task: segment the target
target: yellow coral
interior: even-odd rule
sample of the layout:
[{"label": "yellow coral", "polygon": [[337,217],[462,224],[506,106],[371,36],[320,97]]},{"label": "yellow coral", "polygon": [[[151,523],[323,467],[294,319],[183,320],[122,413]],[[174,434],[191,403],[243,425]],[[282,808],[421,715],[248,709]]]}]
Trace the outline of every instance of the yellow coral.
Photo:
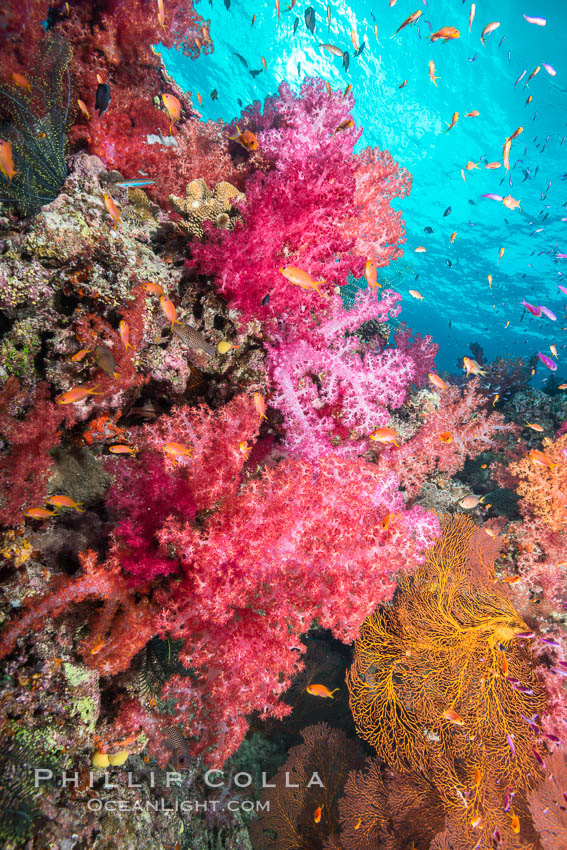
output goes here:
[{"label": "yellow coral", "polygon": [[172,208],[182,216],[181,228],[194,238],[202,239],[203,233],[203,225],[204,221],[210,221],[220,229],[232,229],[237,220],[237,214],[233,207],[234,201],[243,199],[244,195],[233,185],[225,181],[219,182],[210,192],[203,178],[197,178],[187,185],[185,198],[180,198],[170,194],[169,200]]},{"label": "yellow coral", "polygon": [[33,547],[25,537],[20,533],[13,530],[9,530],[3,535],[0,547],[0,555],[7,560],[12,561],[15,567],[20,567],[24,565],[31,556],[33,552]]}]

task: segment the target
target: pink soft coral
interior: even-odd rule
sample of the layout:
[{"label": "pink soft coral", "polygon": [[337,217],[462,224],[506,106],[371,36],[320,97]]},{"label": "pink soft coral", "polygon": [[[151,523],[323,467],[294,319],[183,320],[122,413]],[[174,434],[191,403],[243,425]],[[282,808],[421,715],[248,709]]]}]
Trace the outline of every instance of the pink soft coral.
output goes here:
[{"label": "pink soft coral", "polygon": [[[453,475],[463,466],[467,458],[498,447],[498,435],[517,433],[518,428],[505,422],[502,415],[495,412],[487,413],[483,407],[484,401],[479,395],[475,382],[471,380],[461,392],[457,387],[451,387],[442,392],[438,410],[431,409],[426,420],[413,437],[398,448],[386,448],[381,453],[379,463],[381,468],[395,470],[409,498],[416,496],[428,476],[437,471]],[[448,442],[442,441],[440,434],[449,433],[452,439]]]},{"label": "pink soft coral", "polygon": [[340,297],[335,296],[330,308],[307,326],[284,328],[277,335],[278,345],[269,346],[268,370],[274,390],[270,403],[283,414],[286,429],[285,446],[294,455],[312,460],[329,453],[352,456],[363,453],[369,432],[378,427],[387,425],[390,419],[389,408],[400,407],[416,374],[415,360],[398,348],[381,350],[361,342],[353,333],[365,322],[371,320],[384,321],[398,313],[400,296],[391,290],[384,290],[379,301],[369,293],[360,296],[353,310],[343,310]]},{"label": "pink soft coral", "polygon": [[243,221],[232,233],[209,230],[207,243],[192,245],[192,264],[205,274],[214,275],[217,289],[241,312],[243,323],[257,317],[264,322],[277,317],[300,323],[312,308],[323,305],[321,295],[312,290],[307,291],[288,282],[279,270],[282,265],[299,266],[316,280],[325,280],[320,291],[329,293],[334,285],[345,283],[349,272],[359,278],[370,253],[385,265],[393,255],[402,237],[401,224],[394,213],[383,214],[396,191],[404,192],[408,182],[385,178],[379,168],[375,176],[379,187],[372,196],[369,209],[375,218],[375,228],[369,230],[366,223],[361,231],[353,224],[359,219],[362,200],[357,193],[357,175],[360,168],[368,172],[373,157],[369,154],[365,160],[353,155],[353,148],[361,134],[354,127],[335,133],[340,123],[349,117],[353,104],[352,97],[343,98],[341,93],[327,93],[321,80],[307,80],[296,97],[285,83],[281,85],[278,98],[267,99],[263,116],[258,103],[244,114],[242,125],[257,132],[261,152],[273,169],[265,173],[258,171],[245,182],[246,201],[239,206]]}]

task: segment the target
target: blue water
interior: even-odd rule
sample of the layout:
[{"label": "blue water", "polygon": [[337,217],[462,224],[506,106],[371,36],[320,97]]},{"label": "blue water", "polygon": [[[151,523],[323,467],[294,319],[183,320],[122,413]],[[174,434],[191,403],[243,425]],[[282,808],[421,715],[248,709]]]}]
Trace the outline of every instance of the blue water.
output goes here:
[{"label": "blue water", "polygon": [[[279,24],[273,0],[248,4],[232,0],[228,11],[221,0],[201,0],[197,10],[210,21],[215,52],[193,62],[172,50],[162,52],[169,72],[188,91],[201,94],[203,119],[231,121],[248,102],[275,93],[281,80],[296,86],[308,75],[320,76],[337,88],[352,83],[356,102],[354,118],[365,129],[360,144],[385,148],[414,175],[411,196],[400,203],[408,231],[404,256],[386,270],[386,276],[403,296],[403,319],[416,330],[432,334],[440,345],[438,365],[453,370],[471,341],[479,341],[490,359],[502,354],[528,355],[556,344],[562,363],[566,361],[565,335],[567,299],[558,288],[558,281],[567,286],[567,261],[555,255],[567,252],[565,190],[562,174],[567,171],[567,117],[567,4],[562,0],[478,0],[471,36],[469,30],[470,0],[398,0],[392,9],[387,0],[332,4],[332,23],[327,30],[327,3],[298,0],[291,12],[283,12],[288,3],[282,0]],[[525,132],[512,142],[511,171],[483,169],[481,159],[501,162],[504,140],[521,125]],[[559,316],[557,322],[528,315],[519,304],[523,298],[536,305],[544,304]],[[343,70],[341,60],[319,49],[320,42],[330,42],[351,52],[349,72]],[[462,32],[458,41],[429,43],[429,32],[452,25]],[[480,196],[489,192],[521,200],[521,212]],[[399,25],[418,8],[424,12],[417,24],[390,38]],[[305,27],[304,10],[309,4],[315,8],[317,25],[314,36]],[[349,31],[354,28],[367,47],[360,57],[355,59]],[[254,78],[233,53],[244,55],[250,69],[262,69],[261,56],[265,57],[268,69]],[[480,33],[493,20],[502,24],[481,46]],[[526,85],[527,77],[544,62],[558,71],[554,78],[543,69]],[[548,19],[545,28],[526,23],[521,13]],[[466,184],[459,173],[469,160],[482,165],[479,170],[466,171]],[[429,80],[428,61],[435,61],[438,88]],[[461,118],[451,132],[443,133],[457,110]],[[550,372],[541,365],[534,380],[539,384]],[[425,299],[417,302],[407,294],[410,288],[417,289]],[[481,112],[479,118],[464,118],[472,109]],[[426,246],[427,253],[414,254],[416,246]],[[296,16],[300,22],[295,37],[292,28]],[[523,70],[528,71],[520,83],[513,85]],[[212,89],[218,90],[219,100],[210,99]],[[556,373],[567,378],[566,365]],[[498,264],[499,248],[506,250]],[[376,21],[380,46],[373,30]],[[494,277],[491,291],[487,275]],[[449,236],[458,233],[452,246]]]}]

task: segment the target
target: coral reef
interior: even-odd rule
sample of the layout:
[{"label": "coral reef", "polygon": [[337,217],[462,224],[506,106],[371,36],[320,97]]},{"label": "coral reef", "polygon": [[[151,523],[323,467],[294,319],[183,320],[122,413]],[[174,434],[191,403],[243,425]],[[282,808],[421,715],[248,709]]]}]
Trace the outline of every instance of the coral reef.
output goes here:
[{"label": "coral reef", "polygon": [[237,220],[237,211],[234,207],[235,201],[243,201],[245,196],[229,183],[221,181],[210,191],[202,178],[201,178],[190,182],[186,188],[185,198],[179,198],[171,194],[169,200],[172,207],[182,218],[180,225],[181,229],[191,237],[199,239],[203,237],[203,223],[209,221],[216,227],[222,230],[233,230]]}]

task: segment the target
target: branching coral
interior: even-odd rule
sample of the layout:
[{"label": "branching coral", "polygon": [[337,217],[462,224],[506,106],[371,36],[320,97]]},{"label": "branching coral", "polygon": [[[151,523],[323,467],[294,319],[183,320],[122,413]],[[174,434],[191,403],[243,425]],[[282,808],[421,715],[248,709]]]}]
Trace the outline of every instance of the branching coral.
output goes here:
[{"label": "branching coral", "polygon": [[[365,179],[374,154],[362,160],[352,154],[361,131],[351,129],[335,133],[340,123],[348,118],[353,105],[352,97],[343,98],[339,92],[327,94],[322,80],[308,80],[296,97],[286,83],[280,86],[278,98],[267,98],[262,115],[259,103],[245,112],[240,124],[257,132],[261,153],[273,167],[266,174],[258,171],[246,181],[246,203],[239,208],[244,221],[231,233],[209,233],[209,242],[192,247],[192,262],[203,274],[214,275],[217,288],[242,315],[243,323],[255,317],[265,321],[283,315],[293,319],[296,324],[304,320],[308,306],[321,305],[321,296],[290,284],[278,270],[283,265],[297,266],[309,273],[314,280],[325,280],[321,292],[329,291],[332,285],[345,283],[349,272],[360,277],[370,250],[379,253],[381,263],[387,262],[401,238],[401,224],[388,207],[391,197],[408,181],[381,180],[380,169],[376,172],[377,188],[371,199],[372,214],[377,222],[372,233],[359,232],[353,223],[361,211],[356,181],[358,169],[365,169]],[[381,203],[376,207],[376,196],[380,197]]]},{"label": "branching coral", "polygon": [[[502,415],[495,412],[487,413],[482,406],[482,401],[474,382],[469,382],[462,392],[454,386],[442,392],[438,410],[430,410],[424,423],[410,440],[396,448],[388,448],[381,453],[379,464],[386,468],[395,470],[408,496],[412,497],[418,493],[427,477],[436,471],[454,475],[464,464],[466,459],[488,449],[497,449],[498,437],[503,434],[514,434],[518,430],[516,426],[506,423]],[[441,440],[440,435],[447,432],[452,436],[449,442]]]},{"label": "branching coral", "polygon": [[[531,718],[543,707],[543,693],[520,637],[528,628],[506,597],[493,589],[482,538],[487,532],[478,528],[467,518],[458,515],[445,521],[441,537],[413,578],[400,578],[400,594],[392,609],[377,610],[362,626],[353,665],[347,676],[351,706],[359,733],[375,747],[380,757],[394,768],[416,772],[424,769],[434,784],[448,814],[459,822],[463,835],[470,843],[483,836],[487,842],[495,828],[513,838],[504,790],[507,785],[513,794],[533,785],[539,769],[533,751],[535,738],[525,718]],[[469,567],[471,560],[478,562],[472,576]]]},{"label": "branching coral", "polygon": [[15,85],[4,84],[0,89],[0,116],[3,120],[1,132],[3,140],[11,144],[15,170],[14,178],[0,172],[0,201],[6,204],[14,205],[24,214],[36,213],[42,206],[57,197],[67,176],[67,169],[65,157],[67,150],[67,134],[70,125],[71,87],[69,68],[71,49],[65,39],[47,34],[42,45],[42,57],[39,69],[32,79],[29,92]]},{"label": "branching coral", "polygon": [[[517,491],[532,514],[539,518],[553,532],[557,532],[566,527],[567,521],[567,435],[559,437],[555,442],[548,438],[543,439],[542,451],[544,456],[543,462],[537,455],[530,452],[522,460],[510,466],[510,472],[520,478]],[[550,464],[546,465],[545,457]]]},{"label": "branching coral", "polygon": [[567,847],[567,812],[565,792],[567,785],[567,757],[565,752],[558,750],[548,759],[546,775],[538,786],[531,791],[528,796],[530,811],[541,840],[544,850],[557,850],[557,848]]},{"label": "branching coral", "polygon": [[[363,761],[361,749],[357,743],[349,740],[343,732],[322,723],[307,727],[302,732],[303,743],[291,749],[287,761],[270,781],[271,786],[262,793],[262,801],[269,804],[269,810],[254,827],[255,846],[269,850],[320,850],[328,837],[337,835],[339,830],[337,803],[350,770],[360,767]],[[320,809],[320,818],[316,818],[316,812]]]}]

